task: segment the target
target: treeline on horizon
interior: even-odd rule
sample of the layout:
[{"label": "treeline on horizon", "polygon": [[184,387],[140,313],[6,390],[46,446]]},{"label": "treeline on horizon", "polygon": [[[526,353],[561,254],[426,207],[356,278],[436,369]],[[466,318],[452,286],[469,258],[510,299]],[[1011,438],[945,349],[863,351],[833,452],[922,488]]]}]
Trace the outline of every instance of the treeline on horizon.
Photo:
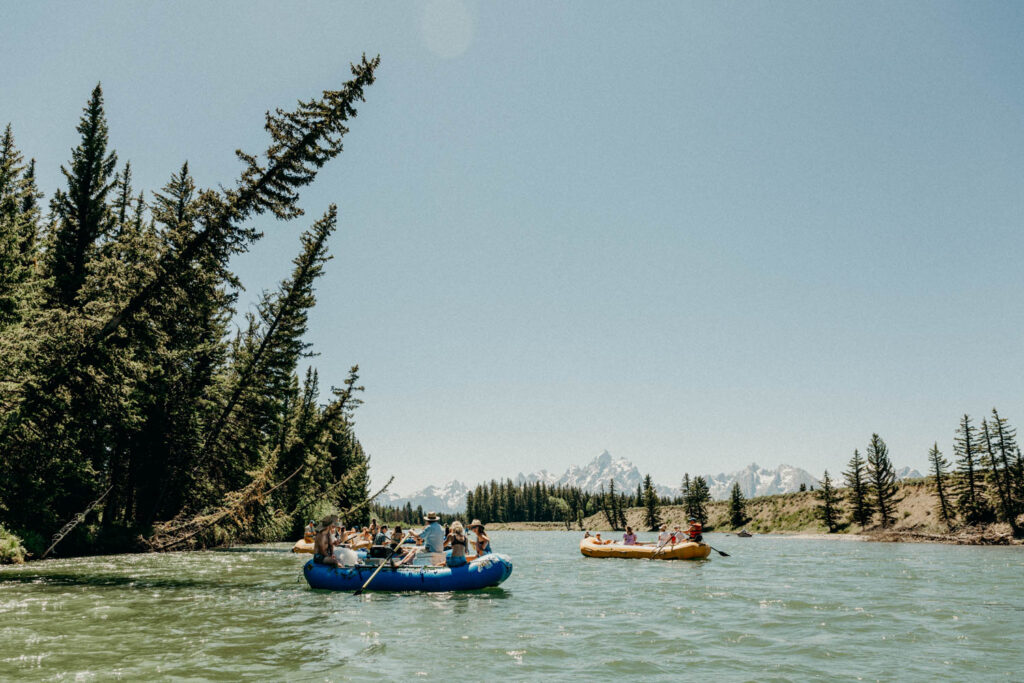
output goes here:
[{"label": "treeline on horizon", "polygon": [[[1018,444],[1016,431],[994,407],[989,418],[983,419],[979,428],[968,414],[962,417],[954,438],[954,464],[945,458],[936,442],[929,451],[930,472],[927,478],[934,491],[938,518],[947,529],[984,526],[998,521],[1008,524],[1015,539],[1024,536],[1019,518],[1024,512],[1024,457]],[[654,531],[662,521],[661,506],[682,506],[686,515],[708,525],[711,499],[707,479],[684,474],[679,497],[658,497],[649,474],[635,492],[616,491],[614,479],[594,494],[572,486],[551,486],[541,482],[515,484],[511,479],[480,484],[467,494],[465,517],[497,522],[558,522],[583,529],[584,519],[600,512],[613,530],[627,526],[626,509],[643,508],[643,526]],[[886,442],[875,432],[868,441],[863,457],[857,448],[842,475],[845,488],[839,488],[825,469],[818,491],[811,490],[819,502],[815,511],[830,534],[857,524],[864,530],[875,524],[886,530],[896,523],[896,509],[903,498]],[[750,521],[746,508],[747,500],[737,482],[733,485],[728,503],[728,523],[735,529]],[[410,507],[408,518],[416,523]]]},{"label": "treeline on horizon", "polygon": [[46,201],[37,187],[35,162],[16,147],[12,125],[6,125],[0,144],[0,540],[10,544],[11,533],[37,558],[58,538],[62,555],[144,549],[162,550],[243,540],[279,539],[299,533],[304,520],[338,510],[355,520],[368,518],[368,459],[354,433],[353,412],[360,403],[357,366],[321,401],[320,377],[312,367],[299,376],[299,363],[311,353],[304,339],[316,282],[329,258],[327,244],[338,217],[333,205],[302,233],[290,273],[233,329],[241,285],[228,262],[262,236],[251,221],[267,214],[285,222],[301,216],[298,190],[313,180],[319,167],[342,152],[342,140],[379,62],[363,58],[341,89],[266,115],[269,146],[259,155],[237,152],[244,168],[237,182],[217,189],[199,189],[184,162],[160,190],[146,194],[133,186],[130,163],[121,163],[110,142],[101,86],[92,91],[77,128],[81,140],[62,169],[65,185]]},{"label": "treeline on horizon", "polygon": [[673,505],[681,505],[694,500],[705,506],[710,500],[708,485],[703,477],[696,478],[691,486],[688,474],[684,479],[684,492],[684,496],[666,497],[657,495],[650,476],[646,475],[643,482],[635,491],[623,492],[616,489],[614,480],[610,479],[607,488],[602,484],[599,491],[592,493],[575,486],[551,485],[544,482],[524,482],[517,484],[510,479],[480,484],[466,494],[466,518],[502,523],[532,521],[564,523],[568,529],[574,524],[581,526],[585,518],[598,513],[604,514],[612,528],[625,528],[625,510],[634,507]]}]

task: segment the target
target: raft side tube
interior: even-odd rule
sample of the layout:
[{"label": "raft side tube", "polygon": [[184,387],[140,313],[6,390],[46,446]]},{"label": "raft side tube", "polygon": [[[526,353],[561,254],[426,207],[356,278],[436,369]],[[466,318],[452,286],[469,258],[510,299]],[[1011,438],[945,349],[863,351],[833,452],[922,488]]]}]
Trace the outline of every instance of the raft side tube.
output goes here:
[{"label": "raft side tube", "polygon": [[[513,567],[511,559],[506,555],[491,553],[459,567],[452,568],[445,566],[403,566],[395,568],[386,566],[380,570],[366,590],[379,591],[406,591],[439,592],[474,590],[497,586],[509,577]],[[377,567],[361,565],[353,567],[334,567],[315,563],[311,560],[304,565],[304,575],[310,588],[343,591],[354,591],[362,587],[374,572]]]}]

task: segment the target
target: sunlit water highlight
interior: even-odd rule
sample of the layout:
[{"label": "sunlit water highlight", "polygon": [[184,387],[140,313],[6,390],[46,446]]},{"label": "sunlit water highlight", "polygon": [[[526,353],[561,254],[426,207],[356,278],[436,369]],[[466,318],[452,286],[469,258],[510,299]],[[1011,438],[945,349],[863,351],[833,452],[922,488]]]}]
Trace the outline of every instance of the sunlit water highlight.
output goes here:
[{"label": "sunlit water highlight", "polygon": [[706,535],[714,546],[731,554],[699,563],[582,558],[576,532],[493,532],[494,549],[513,556],[515,571],[501,588],[463,594],[344,594],[309,591],[300,573],[306,557],[289,554],[287,545],[253,546],[226,551],[56,560],[0,570],[0,680],[133,680],[157,678],[315,680],[499,677],[664,680],[707,676],[720,680],[891,679],[1020,679],[1024,670],[1024,549],[864,543],[852,541]]}]

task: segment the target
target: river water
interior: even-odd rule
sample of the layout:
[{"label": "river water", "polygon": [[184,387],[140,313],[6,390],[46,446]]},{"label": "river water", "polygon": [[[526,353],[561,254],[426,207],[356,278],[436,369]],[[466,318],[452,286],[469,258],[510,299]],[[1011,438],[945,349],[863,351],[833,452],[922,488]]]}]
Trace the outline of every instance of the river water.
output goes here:
[{"label": "river water", "polygon": [[801,680],[827,677],[852,680],[1019,679],[1024,675],[1024,548],[889,544],[761,536],[745,539],[708,533],[709,542],[732,555],[698,562],[582,558],[577,532],[492,532],[494,549],[512,556],[516,569],[500,588],[464,594],[345,594],[310,591],[300,575],[305,556],[292,555],[284,543],[220,551],[57,560],[0,570],[0,680],[216,679],[303,680],[393,679],[573,678],[582,680],[712,678],[723,680]]}]

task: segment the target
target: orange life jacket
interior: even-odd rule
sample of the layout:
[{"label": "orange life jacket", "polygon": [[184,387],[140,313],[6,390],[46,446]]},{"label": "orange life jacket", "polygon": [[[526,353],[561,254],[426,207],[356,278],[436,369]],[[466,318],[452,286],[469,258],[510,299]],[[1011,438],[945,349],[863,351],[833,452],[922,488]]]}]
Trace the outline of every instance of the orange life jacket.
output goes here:
[{"label": "orange life jacket", "polygon": [[687,532],[691,539],[695,539],[702,534],[702,525],[698,522],[694,522],[696,523],[691,524]]}]

